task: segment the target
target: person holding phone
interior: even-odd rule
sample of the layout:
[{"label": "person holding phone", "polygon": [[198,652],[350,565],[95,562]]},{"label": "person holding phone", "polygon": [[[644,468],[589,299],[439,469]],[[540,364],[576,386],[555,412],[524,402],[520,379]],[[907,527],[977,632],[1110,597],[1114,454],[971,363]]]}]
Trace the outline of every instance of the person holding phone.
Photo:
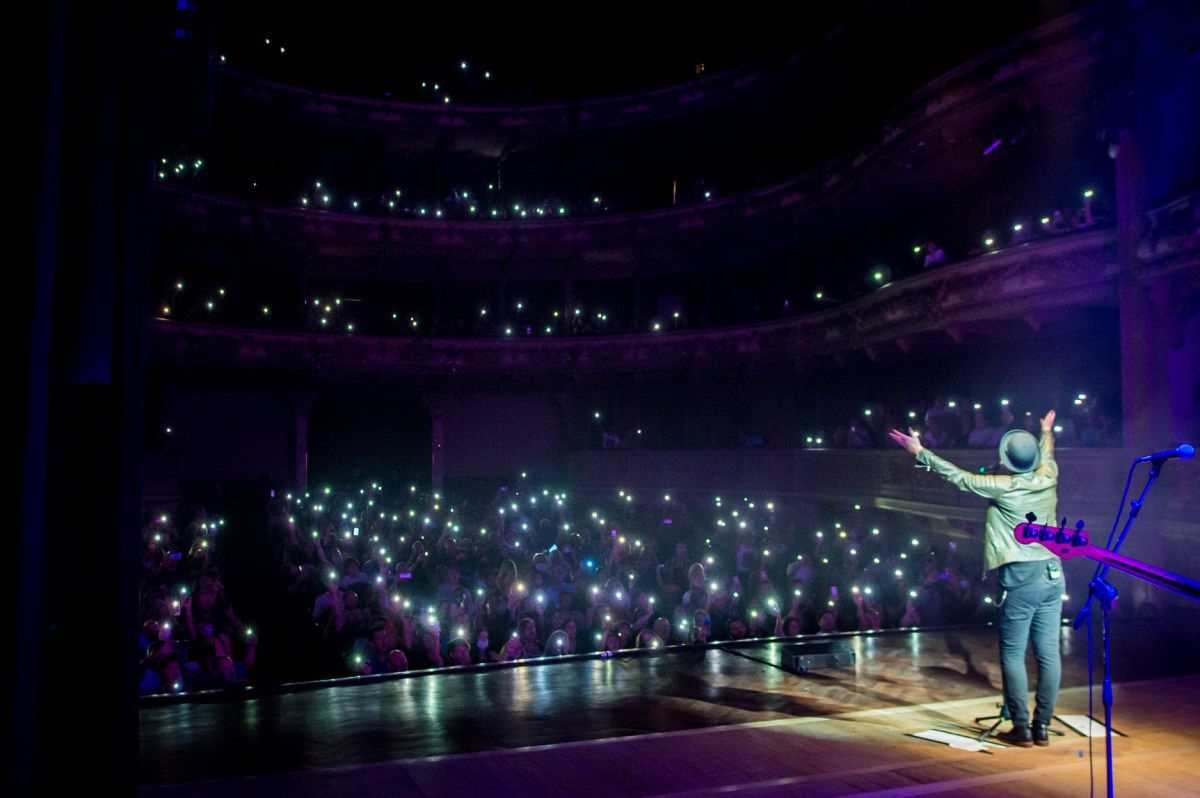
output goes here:
[{"label": "person holding phone", "polygon": [[[1010,430],[999,442],[999,459],[1008,474],[974,474],[951,464],[924,447],[917,433],[891,430],[889,437],[932,471],[956,487],[988,499],[984,548],[985,570],[997,571],[999,583],[1004,592],[1000,601],[999,641],[1005,704],[1014,727],[1000,738],[1021,747],[1048,746],[1048,725],[1053,715],[1061,676],[1059,637],[1062,596],[1066,589],[1060,559],[1042,546],[1023,546],[1016,541],[1012,532],[1031,513],[1043,521],[1055,521],[1059,470],[1054,457],[1054,409],[1040,420],[1040,440],[1024,430]],[[1027,703],[1028,679],[1025,668],[1025,650],[1032,641],[1038,671],[1037,700],[1031,724]]]}]

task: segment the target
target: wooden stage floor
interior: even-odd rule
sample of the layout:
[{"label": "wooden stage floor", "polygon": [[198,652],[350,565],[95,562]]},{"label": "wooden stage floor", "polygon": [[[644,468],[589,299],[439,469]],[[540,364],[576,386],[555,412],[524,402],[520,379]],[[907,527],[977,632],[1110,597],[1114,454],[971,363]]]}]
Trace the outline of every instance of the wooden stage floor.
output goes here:
[{"label": "wooden stage floor", "polygon": [[[1000,684],[994,629],[891,633],[848,639],[859,653],[856,667],[794,675],[753,658],[779,662],[777,644],[695,653],[550,663],[499,670],[443,674],[281,693],[245,699],[144,706],[141,711],[140,779],[144,796],[301,794],[305,795],[847,795],[1084,795],[1088,789],[1088,740],[1068,730],[1047,748],[1002,748],[990,753],[964,751],[909,736],[928,729],[965,732],[977,728],[972,718],[995,713]],[[1128,736],[1115,739],[1116,789],[1126,795],[1200,795],[1200,637],[1193,613],[1167,621],[1114,623],[1115,727]],[[1087,714],[1086,637],[1064,629],[1064,677],[1058,713]],[[1096,791],[1104,791],[1104,739],[1094,744]],[[1103,717],[1097,688],[1095,714]]]}]

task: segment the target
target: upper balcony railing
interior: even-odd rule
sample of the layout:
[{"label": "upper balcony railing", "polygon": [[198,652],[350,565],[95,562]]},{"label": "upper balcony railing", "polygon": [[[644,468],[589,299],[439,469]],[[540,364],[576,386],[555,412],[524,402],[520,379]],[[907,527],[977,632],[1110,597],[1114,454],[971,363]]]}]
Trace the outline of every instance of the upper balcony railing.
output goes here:
[{"label": "upper balcony railing", "polygon": [[[349,275],[380,271],[381,267],[422,268],[404,256],[478,259],[481,254],[497,255],[521,270],[525,258],[581,259],[586,277],[626,276],[635,265],[641,273],[670,273],[679,269],[679,258],[652,256],[663,242],[693,242],[707,235],[748,227],[814,232],[827,231],[836,222],[862,224],[867,216],[908,200],[907,188],[917,179],[902,164],[928,163],[919,180],[927,193],[942,184],[967,181],[985,166],[974,145],[977,138],[995,133],[996,115],[1008,113],[1017,97],[1059,96],[1069,87],[1087,84],[1079,77],[1102,57],[1104,31],[1093,14],[1068,15],[940,77],[909,98],[847,150],[785,180],[702,202],[615,215],[555,217],[556,207],[524,219],[495,219],[481,206],[478,218],[452,219],[396,216],[384,211],[339,212],[316,207],[270,205],[225,195],[212,195],[159,183],[160,227],[186,229],[183,243],[204,236],[246,237],[263,246],[290,244],[306,247],[309,258],[333,252]],[[251,81],[244,90],[254,97],[262,91],[285,123],[293,106],[346,126],[361,116],[392,118],[390,102],[332,97],[296,89]],[[476,135],[469,123],[455,121],[455,115],[515,113],[514,109],[445,108],[402,105],[403,114],[430,114],[425,124]],[[872,181],[871,203],[864,207],[855,188],[865,181]],[[832,220],[819,212],[835,202],[846,212]],[[669,102],[676,104],[688,94],[678,86]],[[627,97],[616,102],[628,112]],[[535,275],[518,275],[516,279],[540,279]],[[371,261],[368,266],[353,261],[355,257]]]},{"label": "upper balcony railing", "polygon": [[571,102],[531,104],[447,104],[394,101],[313,90],[276,82],[229,66],[217,65],[218,90],[268,107],[280,117],[341,126],[352,126],[398,133],[507,137],[517,134],[529,136],[601,129],[664,120],[716,107],[759,92],[775,90],[795,79],[805,59],[798,53],[781,59],[765,59],[683,83],[644,92]]},{"label": "upper balcony railing", "polygon": [[829,309],[767,323],[709,330],[602,336],[588,338],[500,339],[389,338],[335,333],[276,332],[153,320],[152,340],[154,355],[163,360],[342,374],[451,375],[548,375],[716,369],[762,363],[799,362],[809,358],[863,350],[872,356],[878,348],[892,343],[904,349],[914,340],[935,332],[956,339],[997,319],[1017,319],[1035,328],[1067,308],[1116,303],[1116,236],[1112,230],[1095,231],[1018,246],[940,268],[883,287],[861,299]]},{"label": "upper balcony railing", "polygon": [[[524,137],[561,135],[570,132],[647,124],[722,106],[754,94],[786,92],[790,102],[804,96],[804,87],[821,68],[825,56],[816,49],[758,61],[683,83],[642,92],[563,103],[484,105],[403,102],[313,90],[276,82],[214,61],[218,91],[261,105],[280,118],[403,133],[506,137],[519,133]],[[1098,13],[1083,11],[1063,16],[953,70],[927,85],[892,114],[897,117],[932,115],[955,103],[973,101],[981,94],[1032,72],[1074,62],[1092,53],[1104,20]]]}]

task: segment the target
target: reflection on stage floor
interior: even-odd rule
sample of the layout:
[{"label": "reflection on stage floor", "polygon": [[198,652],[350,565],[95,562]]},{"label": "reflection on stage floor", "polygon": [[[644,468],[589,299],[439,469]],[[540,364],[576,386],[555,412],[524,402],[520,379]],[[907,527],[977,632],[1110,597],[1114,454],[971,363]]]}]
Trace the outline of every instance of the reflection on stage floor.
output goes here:
[{"label": "reflection on stage floor", "polygon": [[[410,782],[420,792],[439,793],[447,778],[463,780],[461,786],[517,792],[533,757],[553,769],[596,769],[593,781],[576,784],[574,775],[540,784],[536,792],[593,791],[615,767],[605,756],[593,762],[587,754],[597,747],[645,762],[644,784],[635,776],[610,792],[637,794],[695,790],[723,783],[758,791],[759,757],[781,755],[778,789],[815,793],[815,778],[833,779],[830,789],[856,791],[846,774],[870,765],[877,788],[893,788],[907,756],[941,757],[948,748],[904,736],[918,725],[970,732],[972,717],[992,713],[1001,690],[994,628],[965,628],[841,636],[857,655],[855,666],[796,674],[780,669],[780,642],[600,658],[389,678],[361,684],[351,680],[240,697],[144,704],[140,714],[140,779],[146,793],[198,794],[235,788],[251,791],[334,781],[366,789],[384,774],[390,787]],[[1137,715],[1146,708],[1122,702],[1123,695],[1164,692],[1144,685],[1169,686],[1180,702],[1200,698],[1200,629],[1192,613],[1168,620],[1114,623],[1114,677],[1117,681],[1117,728],[1138,730]],[[1086,636],[1063,627],[1064,688],[1059,711],[1087,713]],[[662,760],[642,760],[646,750],[660,750],[667,740],[723,728],[719,749],[708,754],[727,762],[713,781],[697,781],[693,774],[709,771],[689,744]],[[1060,738],[1052,748],[1061,756],[1087,740]],[[1195,737],[1198,726],[1187,713],[1183,729],[1157,729]],[[1147,735],[1132,733],[1123,745],[1142,746]],[[439,780],[423,786],[417,776],[437,772]],[[807,751],[803,768],[787,751]]]}]

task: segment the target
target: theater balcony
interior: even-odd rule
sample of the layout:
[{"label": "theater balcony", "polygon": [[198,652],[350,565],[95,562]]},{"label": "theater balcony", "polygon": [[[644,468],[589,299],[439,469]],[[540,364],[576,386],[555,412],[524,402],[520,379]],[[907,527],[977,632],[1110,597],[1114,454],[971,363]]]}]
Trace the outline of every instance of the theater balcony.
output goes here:
[{"label": "theater balcony", "polygon": [[[1043,328],[1086,329],[1089,309],[1117,306],[1116,234],[1101,229],[1055,240],[1042,241],[984,255],[894,283],[850,303],[780,321],[715,330],[527,340],[485,340],[387,337],[242,329],[157,319],[151,321],[153,355],[161,361],[315,373],[336,377],[352,375],[447,377],[490,376],[573,379],[589,375],[612,376],[633,372],[673,373],[723,369],[750,369],[785,364],[790,370],[831,359],[844,360],[861,353],[871,360],[888,350],[905,352],[966,342],[981,349],[1011,335],[1014,327],[1036,332]],[[1173,294],[1170,285],[1192,285],[1200,264],[1200,249],[1142,261],[1135,278],[1158,286],[1164,298]]]},{"label": "theater balcony", "polygon": [[[1008,372],[1008,355],[1037,351],[1046,374],[1012,370],[1007,384],[1033,394],[1063,367],[1101,382],[1116,366],[1122,299],[1132,291],[1150,300],[1159,325],[1140,334],[1161,358],[1182,346],[1200,289],[1200,248],[1195,241],[1147,252],[1128,273],[1118,266],[1115,233],[1100,230],[991,253],[903,280],[842,306],[777,322],[716,330],[547,340],[478,340],[383,337],[238,329],[157,319],[151,322],[151,356],[159,371],[200,383],[223,374],[245,374],[283,396],[300,389],[312,396],[364,389],[419,397],[434,418],[433,438],[450,452],[473,450],[469,463],[450,457],[450,476],[480,476],[512,469],[514,456],[545,473],[561,473],[578,492],[603,491],[618,485],[643,491],[771,490],[812,501],[867,500],[883,509],[955,521],[979,520],[971,499],[916,474],[909,459],[896,452],[836,450],[821,446],[750,450],[704,448],[588,450],[569,422],[600,406],[617,417],[657,419],[646,423],[667,426],[685,403],[703,428],[732,396],[751,405],[749,415],[776,416],[780,424],[797,424],[794,412],[773,409],[790,394],[860,396],[895,373],[893,363],[969,363],[983,359]],[[1067,447],[1060,452],[1064,473],[1087,474],[1062,484],[1061,511],[1089,520],[1108,517],[1131,447],[1142,444],[1126,434],[1126,448],[1089,450]],[[1154,516],[1171,542],[1196,532],[1196,469],[1168,469],[1163,499]],[[1157,384],[1148,363],[1120,369],[1122,408],[1128,428],[1167,427],[1171,413],[1162,406],[1166,395],[1128,399],[1143,380],[1177,396],[1182,386]],[[989,451],[950,452],[966,468],[988,465]],[[295,414],[306,426],[311,401]],[[497,444],[484,446],[477,437],[481,429]],[[294,445],[286,435],[279,443],[287,451]],[[831,374],[850,375],[834,386]]]},{"label": "theater balcony", "polygon": [[[498,193],[557,198],[551,212],[584,216],[606,207],[615,213],[713,202],[723,197],[775,187],[786,209],[816,198],[834,202],[850,172],[877,159],[927,180],[926,165],[961,150],[973,159],[998,140],[997,150],[1035,146],[1030,137],[1046,137],[1061,146],[1071,134],[1068,127],[1094,113],[1105,101],[1097,78],[1118,55],[1101,15],[1093,10],[1065,15],[955,67],[945,63],[933,74],[911,74],[911,84],[884,94],[877,79],[859,85],[839,77],[853,75],[859,53],[851,47],[819,42],[668,87],[565,103],[487,105],[399,102],[291,86],[211,59],[205,87],[205,135],[186,143],[189,153],[205,158],[213,171],[211,186],[220,193],[299,205],[300,196],[322,177],[338,191],[333,203],[347,213],[352,195],[360,215],[393,216],[401,212],[375,200],[398,187],[433,210],[468,186],[480,203],[480,221],[491,221],[486,185],[492,182]],[[784,187],[794,176],[812,171],[810,179]],[[891,181],[880,176],[872,191]],[[1050,140],[1036,143],[1044,155]],[[930,197],[942,187],[929,185]]]}]

